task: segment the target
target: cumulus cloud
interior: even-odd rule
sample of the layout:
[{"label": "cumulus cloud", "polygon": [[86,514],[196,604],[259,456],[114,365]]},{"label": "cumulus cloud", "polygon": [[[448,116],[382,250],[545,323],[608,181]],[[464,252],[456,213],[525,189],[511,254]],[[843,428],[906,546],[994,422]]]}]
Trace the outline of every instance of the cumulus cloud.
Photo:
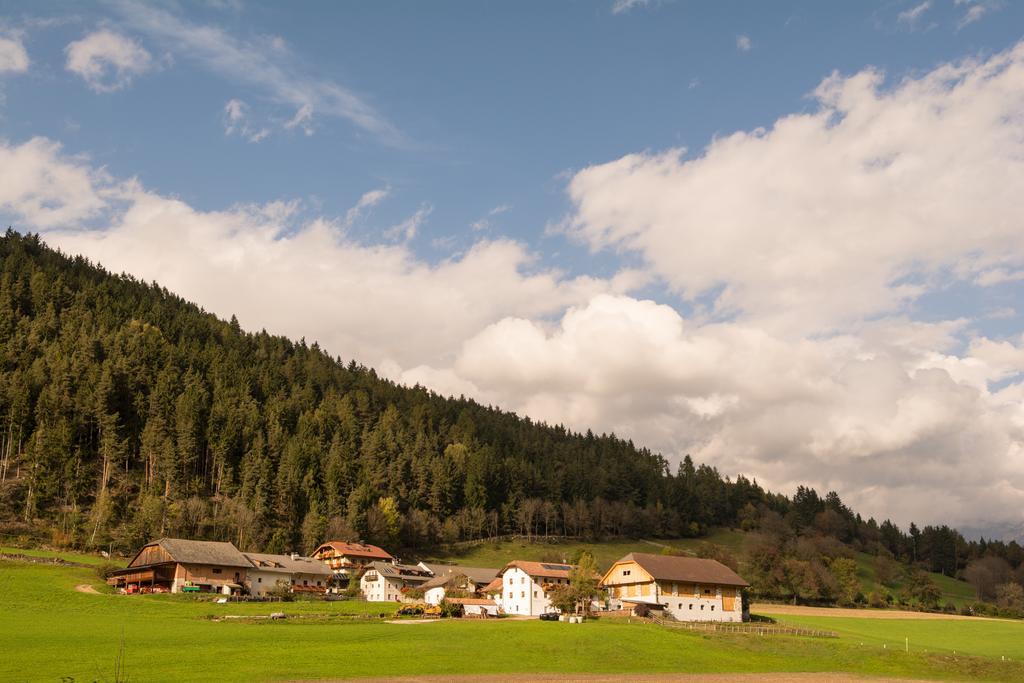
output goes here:
[{"label": "cumulus cloud", "polygon": [[[387,187],[366,193],[344,217],[304,220],[295,201],[204,212],[128,180],[114,179],[42,138],[0,150],[0,206],[62,248],[161,283],[223,316],[236,313],[243,325],[317,340],[331,353],[359,359],[397,380],[470,397],[573,428],[615,432],[678,460],[685,452],[730,474],[743,473],[786,492],[800,483],[837,491],[864,513],[908,523],[1020,521],[1024,487],[1024,338],[980,334],[977,319],[915,320],[913,302],[948,285],[1012,287],[1024,266],[1021,186],[1024,178],[1024,46],[988,58],[949,64],[888,86],[877,71],[828,78],[815,92],[815,110],[781,118],[769,128],[723,136],[693,157],[680,150],[636,154],[582,170],[567,183],[572,209],[564,230],[594,250],[614,250],[641,267],[608,278],[570,277],[541,265],[522,243],[483,239],[461,255],[430,265],[406,244],[430,212],[427,204],[389,234],[393,242],[362,244],[343,229],[387,196]],[[635,296],[654,277],[670,288],[660,303]],[[78,229],[102,218],[107,228]]]},{"label": "cumulus cloud", "polygon": [[750,37],[746,35],[739,35],[736,39],[736,46],[739,51],[744,52],[750,51],[753,47],[753,43]]},{"label": "cumulus cloud", "polygon": [[[464,340],[506,316],[546,317],[603,292],[622,292],[639,282],[628,274],[608,280],[583,276],[570,278],[539,265],[524,245],[510,240],[482,240],[461,256],[430,266],[403,245],[365,244],[352,240],[328,216],[299,221],[299,203],[291,202],[236,206],[222,211],[200,211],[177,199],[151,191],[132,179],[119,179],[91,166],[88,159],[63,154],[57,142],[37,137],[19,145],[0,142],[0,211],[24,228],[43,230],[45,239],[69,252],[85,254],[117,272],[125,271],[162,284],[225,317],[235,313],[246,327],[317,340],[331,352],[384,368],[406,368],[428,363],[439,367],[450,361]],[[383,199],[385,189],[363,195],[364,208]]]},{"label": "cumulus cloud", "polygon": [[595,249],[610,248],[638,253],[678,293],[689,299],[712,295],[716,314],[755,318],[773,328],[812,332],[896,310],[929,289],[931,279],[951,275],[966,279],[992,268],[1024,263],[1024,196],[1015,189],[1024,185],[1024,50],[1023,44],[985,60],[948,64],[885,90],[882,74],[873,70],[828,78],[816,89],[817,111],[783,117],[768,130],[738,132],[715,140],[699,155],[689,158],[683,150],[631,155],[580,171],[568,185],[574,205],[569,232]]},{"label": "cumulus cloud", "polygon": [[119,90],[127,86],[136,77],[148,71],[152,66],[152,57],[139,43],[116,32],[106,29],[101,29],[67,45],[65,52],[67,57],[66,66],[67,70],[78,75],[96,92],[107,93]]},{"label": "cumulus cloud", "polygon": [[60,145],[54,141],[37,137],[15,147],[0,143],[0,209],[22,222],[41,229],[80,224],[97,215],[107,204],[111,189],[106,187],[108,179],[101,170],[93,170],[83,159],[62,157]]},{"label": "cumulus cloud", "polygon": [[16,37],[0,37],[0,74],[7,73],[23,73],[28,70],[30,60],[27,52],[21,40]]}]

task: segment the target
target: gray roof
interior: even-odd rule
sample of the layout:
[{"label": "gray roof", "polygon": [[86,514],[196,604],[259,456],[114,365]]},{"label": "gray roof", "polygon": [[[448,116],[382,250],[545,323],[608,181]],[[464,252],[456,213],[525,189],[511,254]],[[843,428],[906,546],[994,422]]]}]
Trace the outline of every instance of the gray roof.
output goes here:
[{"label": "gray roof", "polygon": [[158,545],[176,562],[180,563],[212,565],[249,568],[253,565],[231,542],[201,541],[171,538],[163,538],[146,545]]},{"label": "gray roof", "polygon": [[464,576],[472,583],[479,587],[489,584],[498,574],[498,568],[488,568],[468,567],[456,565],[427,565],[435,575],[431,580],[424,584],[423,588],[432,588],[446,585],[452,579],[458,576]]},{"label": "gray roof", "polygon": [[382,576],[386,578],[400,579],[409,583],[424,583],[432,578],[432,574],[428,571],[419,566],[411,565],[392,564],[387,562],[375,561],[366,565],[366,571],[375,570]]},{"label": "gray roof", "polygon": [[701,584],[723,585],[745,587],[750,585],[731,569],[716,560],[691,557],[672,556],[643,553],[631,553],[617,562],[635,561],[656,580],[663,580],[687,582]]},{"label": "gray roof", "polygon": [[272,554],[252,553],[247,552],[242,554],[250,560],[257,570],[268,572],[277,572],[291,574],[299,573],[320,575],[326,577],[332,576],[332,570],[321,561],[308,557]]}]

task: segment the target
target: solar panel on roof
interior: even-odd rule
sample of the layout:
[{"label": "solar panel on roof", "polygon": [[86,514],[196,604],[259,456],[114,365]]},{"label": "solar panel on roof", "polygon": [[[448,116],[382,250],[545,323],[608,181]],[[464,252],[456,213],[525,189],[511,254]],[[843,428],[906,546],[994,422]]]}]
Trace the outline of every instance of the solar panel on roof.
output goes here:
[{"label": "solar panel on roof", "polygon": [[541,566],[546,569],[550,570],[554,570],[569,571],[572,567],[568,565],[554,564],[542,564]]}]

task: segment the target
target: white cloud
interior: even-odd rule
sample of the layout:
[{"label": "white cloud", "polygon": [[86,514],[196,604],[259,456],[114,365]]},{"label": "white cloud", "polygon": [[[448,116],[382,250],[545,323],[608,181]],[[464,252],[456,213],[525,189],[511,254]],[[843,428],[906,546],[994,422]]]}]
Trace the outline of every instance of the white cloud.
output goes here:
[{"label": "white cloud", "polygon": [[84,160],[64,157],[60,154],[60,145],[47,139],[36,137],[16,147],[0,143],[0,209],[22,222],[41,229],[80,224],[98,214],[108,204],[104,196],[109,194],[105,173],[90,168]]},{"label": "white cloud", "polygon": [[67,45],[65,52],[67,56],[66,69],[84,79],[90,88],[97,92],[107,93],[119,90],[129,85],[134,78],[148,71],[152,66],[152,56],[137,42],[111,30],[101,29]]},{"label": "white cloud", "polygon": [[284,128],[289,130],[300,126],[307,136],[313,135],[314,131],[312,124],[312,120],[313,110],[311,105],[307,103],[302,105],[291,119],[284,123]]},{"label": "white cloud", "polygon": [[955,6],[967,7],[957,24],[957,31],[982,19],[985,15],[1002,8],[1002,3],[998,0],[955,0]]},{"label": "white cloud", "polygon": [[[44,231],[44,239],[68,252],[85,254],[116,272],[127,271],[162,284],[224,317],[235,313],[246,327],[317,340],[332,352],[380,367],[414,367],[419,364],[444,365],[465,340],[505,316],[545,317],[602,292],[622,292],[639,281],[628,273],[611,281],[588,277],[565,278],[557,271],[540,268],[524,246],[511,240],[480,241],[461,256],[429,266],[403,245],[362,244],[348,238],[335,222],[324,217],[300,221],[297,202],[237,206],[223,211],[200,211],[183,202],[148,190],[135,180],[114,179],[82,158],[63,155],[57,142],[39,137],[18,145],[0,142],[0,211],[23,229]],[[388,190],[374,190],[360,200],[365,208],[379,202]],[[425,205],[417,213],[421,223],[431,208]],[[93,230],[80,226],[103,225]]]},{"label": "white cloud", "polygon": [[243,101],[239,99],[231,99],[224,105],[223,122],[226,136],[237,135],[252,143],[259,143],[270,135],[270,129],[265,127],[256,128],[250,123],[249,106]]},{"label": "white cloud", "polygon": [[390,193],[390,187],[385,187],[365,192],[360,197],[356,204],[347,211],[344,221],[344,227],[350,227],[365,214],[365,212],[378,204],[388,197]]},{"label": "white cloud", "polygon": [[411,216],[407,219],[385,230],[384,234],[387,239],[397,241],[408,242],[415,238],[418,233],[419,229],[433,211],[433,207],[428,204],[424,204]]},{"label": "white cloud", "polygon": [[736,45],[737,49],[743,52],[749,51],[753,48],[753,44],[751,38],[746,35],[739,35],[736,39]]},{"label": "white cloud", "polygon": [[312,115],[339,117],[389,143],[401,143],[403,138],[399,131],[364,100],[349,89],[330,79],[315,76],[291,54],[281,39],[273,36],[247,41],[238,38],[218,27],[190,23],[163,9],[147,4],[115,1],[114,6],[128,25],[162,44],[182,58],[192,60],[233,83],[246,84],[259,89],[272,101],[296,111],[288,123],[291,127],[300,126],[308,135],[313,132]]},{"label": "white cloud", "polygon": [[471,223],[470,227],[475,231],[482,231],[490,228],[492,219],[496,216],[508,211],[513,207],[504,204],[492,208],[486,215]]},{"label": "white cloud", "polygon": [[[204,212],[128,180],[113,179],[44,139],[0,147],[0,207],[59,247],[163,284],[224,317],[235,312],[244,326],[318,340],[330,353],[359,359],[397,380],[460,394],[574,428],[616,432],[675,459],[688,452],[730,474],[743,473],[787,492],[800,482],[835,490],[865,514],[921,523],[1019,521],[1024,495],[1024,338],[983,336],[968,318],[925,323],[911,319],[913,298],[959,280],[965,288],[1004,281],[1024,268],[1024,200],[1015,189],[1024,183],[1024,46],[987,59],[950,64],[883,90],[877,72],[831,77],[817,89],[818,110],[782,118],[769,129],[726,136],[692,158],[678,151],[637,154],[583,170],[571,178],[569,232],[594,249],[618,249],[644,266],[609,278],[569,277],[540,265],[523,245],[507,240],[481,240],[461,255],[430,265],[407,245],[429,213],[429,204],[388,232],[397,243],[361,244],[344,228],[387,197],[388,187],[366,192],[342,219],[302,220],[295,201]],[[694,303],[693,311],[628,296],[656,277]],[[79,222],[101,224],[102,230],[73,229]]]},{"label": "white cloud", "polygon": [[650,4],[650,0],[615,0],[612,5],[611,10],[612,14],[620,14],[628,12],[637,7],[645,7]]},{"label": "white cloud", "polygon": [[23,73],[27,71],[30,64],[30,60],[27,52],[22,42],[19,38],[11,36],[12,37],[0,37],[0,74],[7,73]]},{"label": "white cloud", "polygon": [[691,300],[712,295],[716,315],[741,315],[772,328],[814,333],[870,316],[896,311],[928,289],[932,279],[952,274],[966,280],[991,268],[1024,265],[1024,195],[1014,189],[1024,184],[1024,50],[1024,44],[985,60],[948,64],[884,91],[881,73],[869,70],[847,77],[832,75],[815,90],[818,111],[782,117],[768,130],[740,132],[717,139],[698,156],[686,157],[684,149],[631,155],[580,171],[568,185],[576,209],[570,218],[571,233],[595,249],[612,248],[638,253],[678,293]]},{"label": "white cloud", "polygon": [[897,22],[911,28],[915,27],[926,12],[930,10],[932,6],[932,0],[925,0],[899,13],[897,18]]}]

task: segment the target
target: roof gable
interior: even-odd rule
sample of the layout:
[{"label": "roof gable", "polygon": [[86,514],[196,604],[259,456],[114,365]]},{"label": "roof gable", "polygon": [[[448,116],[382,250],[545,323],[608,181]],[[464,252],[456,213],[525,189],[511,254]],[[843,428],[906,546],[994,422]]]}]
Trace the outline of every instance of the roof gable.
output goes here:
[{"label": "roof gable", "polygon": [[337,556],[357,557],[384,560],[390,560],[394,559],[390,553],[375,545],[342,541],[327,541],[319,546],[313,553],[314,556],[318,556],[329,549]]},{"label": "roof gable", "polygon": [[569,578],[569,574],[576,566],[560,563],[551,563],[515,560],[506,565],[498,574],[503,574],[510,569],[517,568],[523,571],[531,577],[556,578]]},{"label": "roof gable", "polygon": [[272,554],[254,553],[243,553],[258,570],[262,571],[294,574],[298,573],[320,575],[327,577],[332,576],[332,571],[321,561],[308,557]]},{"label": "roof gable", "polygon": [[251,563],[231,542],[201,541],[171,538],[162,538],[143,547],[129,565],[129,567],[145,566],[165,562],[251,568]]},{"label": "roof gable", "polygon": [[750,585],[731,569],[716,560],[702,558],[660,555],[644,553],[630,553],[615,564],[633,561],[656,580],[680,581],[701,584],[723,585],[745,587]]}]

